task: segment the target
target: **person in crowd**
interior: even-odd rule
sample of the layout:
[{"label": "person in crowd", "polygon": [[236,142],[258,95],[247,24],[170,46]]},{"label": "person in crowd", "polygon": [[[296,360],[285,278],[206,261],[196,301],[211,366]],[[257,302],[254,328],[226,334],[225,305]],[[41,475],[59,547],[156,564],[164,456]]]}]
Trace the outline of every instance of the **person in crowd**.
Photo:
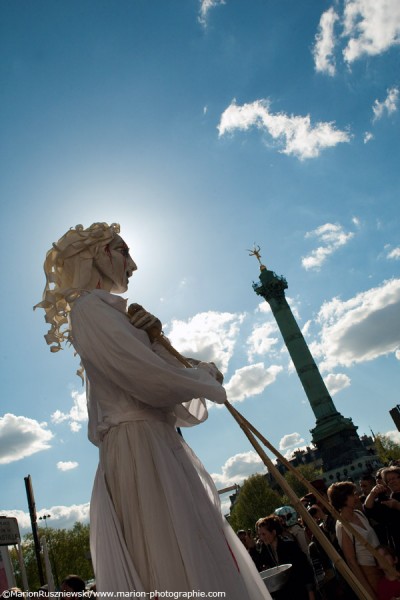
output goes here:
[{"label": "person in crowd", "polygon": [[[323,526],[324,532],[337,550],[338,546],[339,548],[336,535],[336,520],[320,501],[318,498],[316,498],[314,504],[320,507],[325,514],[325,516],[323,520],[324,524]],[[328,502],[327,487],[326,482],[322,479],[317,479],[310,482],[313,486],[324,498],[326,502]]]},{"label": "person in crowd", "polygon": [[247,530],[241,529],[237,531],[237,535],[242,543],[248,551],[256,546],[256,543],[252,534],[250,530]]},{"label": "person in crowd", "polygon": [[322,529],[326,519],[326,513],[319,505],[315,504],[313,504],[308,508],[308,512],[313,518]]},{"label": "person in crowd", "polygon": [[400,597],[400,580],[393,575],[391,571],[388,570],[387,563],[389,563],[392,567],[397,568],[398,560],[396,554],[392,548],[385,546],[378,547],[378,551],[385,560],[381,564],[384,575],[379,582],[378,587],[378,600],[392,600]]},{"label": "person in crowd", "polygon": [[364,503],[366,498],[372,489],[376,484],[376,482],[375,477],[369,472],[365,472],[361,477],[359,481],[359,485],[361,492],[360,496],[360,500],[363,504]]},{"label": "person in crowd", "polygon": [[[311,530],[306,527],[307,537],[309,541],[308,546],[308,555],[313,567],[315,577],[318,591],[321,597],[327,600],[336,597],[334,584],[335,582],[335,572],[331,561],[318,539],[312,534]],[[324,519],[325,514],[318,505],[313,505],[308,508],[308,512],[318,525],[321,531],[326,535],[323,529]],[[333,595],[329,594],[330,587],[332,587]]]},{"label": "person in crowd", "polygon": [[[381,474],[384,469],[383,467],[376,472],[375,476],[370,473],[365,473],[361,478],[359,484],[362,493],[360,496],[360,500],[362,503],[362,509],[376,533],[381,545],[388,545],[391,535],[388,526],[384,523],[382,523],[375,519],[372,515],[366,508],[365,503],[372,490],[378,484],[384,485]],[[386,490],[377,496],[377,501],[389,499],[390,491],[385,485]],[[371,505],[371,498],[369,503]]]},{"label": "person in crowd", "polygon": [[375,474],[375,478],[376,484],[379,484],[384,486],[385,488],[386,495],[390,495],[390,489],[386,485],[383,480],[382,475],[383,471],[388,467],[383,467],[379,469],[378,469]]},{"label": "person in crowd", "polygon": [[315,495],[311,493],[307,493],[306,495],[301,498],[300,499],[301,502],[306,509],[307,509],[311,506],[317,503],[317,499]]},{"label": "person in crowd", "polygon": [[285,564],[291,564],[290,574],[288,582],[284,585],[282,589],[272,594],[278,600],[311,600],[315,600],[315,584],[313,572],[310,562],[294,540],[284,537],[284,530],[280,519],[276,514],[257,520],[256,526],[259,537],[262,543],[260,554],[259,569],[262,570]]},{"label": "person in crowd", "polygon": [[[319,596],[324,600],[356,600],[356,597],[347,583],[339,572],[337,572],[330,558],[318,539],[312,534],[310,530],[306,527],[308,538],[310,539],[308,550],[311,562],[314,570]],[[309,507],[308,511],[328,540],[330,540],[330,534],[326,527],[326,514],[319,505],[314,505]],[[340,550],[337,540],[335,535],[335,549]]]},{"label": "person in crowd", "polygon": [[364,504],[364,511],[368,518],[373,522],[378,524],[378,534],[381,544],[389,546],[395,550],[397,556],[400,557],[400,467],[395,467],[380,468],[376,478],[376,484],[369,493]]},{"label": "person in crowd", "polygon": [[50,593],[48,588],[49,588],[48,584],[44,584],[37,590],[39,593],[39,598],[43,598],[50,597]]},{"label": "person in crowd", "polygon": [[[377,589],[379,580],[382,574],[376,563],[374,556],[353,536],[347,532],[340,521],[336,521],[336,532],[337,538],[345,559],[348,565],[364,587],[371,594],[372,598],[376,598]],[[351,481],[333,483],[328,489],[328,498],[333,507],[338,511],[345,521],[350,523],[355,530],[375,548],[380,544],[377,535],[364,514],[356,508],[359,504],[358,492],[356,487]]]},{"label": "person in crowd", "polygon": [[64,578],[64,579],[61,583],[61,592],[67,597],[82,597],[85,590],[85,582],[79,575],[71,574]]},{"label": "person in crowd", "polygon": [[[400,466],[389,466],[383,470],[381,475],[384,483],[390,490],[391,494],[389,504],[391,499],[396,502],[400,502]],[[392,502],[391,505],[398,507]]]},{"label": "person in crowd", "polygon": [[220,404],[226,402],[226,393],[221,384],[222,376],[213,363],[197,363],[194,368],[185,368],[158,340],[162,325],[158,319],[140,307],[129,313],[124,299],[117,294],[126,293],[129,279],[137,268],[117,224],[95,223],[87,229],[80,225],[67,231],[47,254],[45,262],[46,285],[41,303],[36,306],[44,309],[50,329],[45,337],[55,353],[65,341],[72,343],[81,360],[87,382],[88,428],[90,441],[99,448],[99,463],[91,500],[90,517],[91,552],[98,593],[151,592],[186,592],[199,589],[206,594],[218,591],[231,600],[268,600],[270,596],[245,548],[221,515],[219,497],[211,477],[177,431],[177,427],[198,425],[207,418],[206,398]]},{"label": "person in crowd", "polygon": [[305,528],[300,525],[297,512],[293,507],[288,505],[277,508],[274,512],[274,514],[281,518],[284,529],[284,532],[297,542],[300,548],[308,558],[308,541],[306,537],[306,533]]}]

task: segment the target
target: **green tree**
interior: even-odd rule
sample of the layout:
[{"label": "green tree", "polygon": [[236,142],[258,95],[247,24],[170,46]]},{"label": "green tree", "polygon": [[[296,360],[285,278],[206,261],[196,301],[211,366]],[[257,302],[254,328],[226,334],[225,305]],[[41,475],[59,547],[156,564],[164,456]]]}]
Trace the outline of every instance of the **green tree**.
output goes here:
[{"label": "green tree", "polygon": [[246,480],[241,488],[237,499],[231,511],[229,521],[234,530],[243,529],[254,529],[255,522],[260,518],[269,515],[278,507],[282,505],[282,498],[278,493],[272,490],[264,476],[260,474],[256,474],[251,476]]},{"label": "green tree", "polygon": [[381,462],[385,465],[389,464],[391,460],[396,460],[400,459],[400,444],[396,443],[390,438],[386,435],[381,434],[377,434],[375,437],[374,444],[377,454]]},{"label": "green tree", "polygon": [[[65,576],[69,574],[76,574],[86,580],[93,578],[93,571],[90,558],[89,537],[89,526],[76,522],[72,529],[56,529],[48,527],[47,529],[39,528],[39,538],[45,536],[49,552],[49,556],[56,585],[61,583]],[[31,591],[37,590],[40,586],[32,534],[28,534],[24,536],[22,548],[29,586]],[[18,564],[16,552],[12,551],[11,555],[14,565]],[[20,579],[19,568],[17,568],[17,585],[21,586],[22,582]]]},{"label": "green tree", "polygon": [[[285,472],[285,479],[296,494],[300,498],[305,495],[308,491],[307,487],[297,479],[295,475],[290,471]],[[322,473],[321,469],[316,468],[311,465],[299,465],[296,469],[309,482],[319,478]]]}]

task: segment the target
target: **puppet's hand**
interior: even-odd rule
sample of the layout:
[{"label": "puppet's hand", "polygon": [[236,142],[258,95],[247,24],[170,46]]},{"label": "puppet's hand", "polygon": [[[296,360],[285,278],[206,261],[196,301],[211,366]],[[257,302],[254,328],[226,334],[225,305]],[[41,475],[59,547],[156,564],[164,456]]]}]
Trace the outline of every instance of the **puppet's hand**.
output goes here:
[{"label": "puppet's hand", "polygon": [[147,332],[149,337],[152,342],[161,335],[162,331],[162,325],[159,319],[147,311],[139,304],[133,303],[128,308],[128,317],[131,324],[136,328],[143,329]]},{"label": "puppet's hand", "polygon": [[208,371],[209,374],[213,377],[220,383],[222,384],[224,378],[222,373],[221,373],[213,362],[205,363],[207,362],[202,362],[198,363],[197,368],[201,368]]}]

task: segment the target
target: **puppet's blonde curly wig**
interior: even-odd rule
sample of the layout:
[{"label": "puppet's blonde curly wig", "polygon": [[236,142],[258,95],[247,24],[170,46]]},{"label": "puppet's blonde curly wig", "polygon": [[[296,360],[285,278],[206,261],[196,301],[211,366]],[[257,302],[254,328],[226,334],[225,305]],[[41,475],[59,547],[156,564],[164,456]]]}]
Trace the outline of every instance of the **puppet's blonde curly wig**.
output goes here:
[{"label": "puppet's blonde curly wig", "polygon": [[119,224],[95,223],[85,229],[81,224],[67,231],[52,247],[47,253],[44,265],[46,280],[42,301],[35,306],[45,310],[45,320],[50,326],[48,333],[44,336],[52,352],[60,351],[62,342],[72,342],[68,316],[73,302],[82,292],[86,290],[91,278],[93,263],[96,259],[100,250],[112,240],[120,231]]}]

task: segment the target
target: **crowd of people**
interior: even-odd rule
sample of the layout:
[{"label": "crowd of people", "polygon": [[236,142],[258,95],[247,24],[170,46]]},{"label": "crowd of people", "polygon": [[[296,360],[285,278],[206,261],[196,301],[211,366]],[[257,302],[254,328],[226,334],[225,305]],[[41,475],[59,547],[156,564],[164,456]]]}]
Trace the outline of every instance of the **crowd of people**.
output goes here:
[{"label": "crowd of people", "polygon": [[[351,481],[336,482],[328,488],[319,486],[318,491],[324,495],[331,505],[340,515],[340,519],[335,519],[325,505],[310,493],[301,499],[310,516],[315,520],[325,537],[340,554],[354,575],[373,600],[394,600],[400,598],[400,573],[395,573],[400,556],[400,464],[379,469],[375,474],[367,473],[362,476],[357,486]],[[357,597],[352,588],[338,572],[326,550],[326,546],[319,541],[290,505],[276,509],[274,514],[258,519],[255,525],[255,536],[250,530],[238,529],[237,534],[253,560],[259,572],[284,564],[292,564],[288,579],[281,589],[271,594],[277,600],[314,600],[353,599]],[[346,522],[367,542],[367,546],[346,528]],[[371,552],[370,547],[377,551]]]},{"label": "crowd of people", "polygon": [[[373,600],[400,600],[400,570],[397,575],[392,571],[397,568],[400,557],[400,465],[395,465],[377,470],[375,474],[365,473],[356,486],[351,480],[334,483],[327,489],[318,482],[318,491],[324,495],[331,505],[340,515],[343,522],[335,519],[323,503],[310,492],[301,501],[326,538],[340,554]],[[338,573],[326,551],[326,547],[313,534],[307,524],[302,521],[293,506],[281,506],[271,515],[258,519],[255,525],[255,535],[249,530],[239,529],[236,534],[247,550],[258,571],[262,572],[277,566],[290,564],[289,576],[282,588],[270,594],[276,600],[354,600],[358,597],[342,576]],[[92,597],[96,595],[95,585],[87,586],[82,578],[76,575],[69,575],[63,580],[60,591],[65,593],[65,597],[81,596]],[[347,522],[378,552],[376,556],[358,539],[346,530]],[[9,588],[6,598],[24,597],[23,592],[18,588]],[[47,585],[39,589],[46,598]]]}]

